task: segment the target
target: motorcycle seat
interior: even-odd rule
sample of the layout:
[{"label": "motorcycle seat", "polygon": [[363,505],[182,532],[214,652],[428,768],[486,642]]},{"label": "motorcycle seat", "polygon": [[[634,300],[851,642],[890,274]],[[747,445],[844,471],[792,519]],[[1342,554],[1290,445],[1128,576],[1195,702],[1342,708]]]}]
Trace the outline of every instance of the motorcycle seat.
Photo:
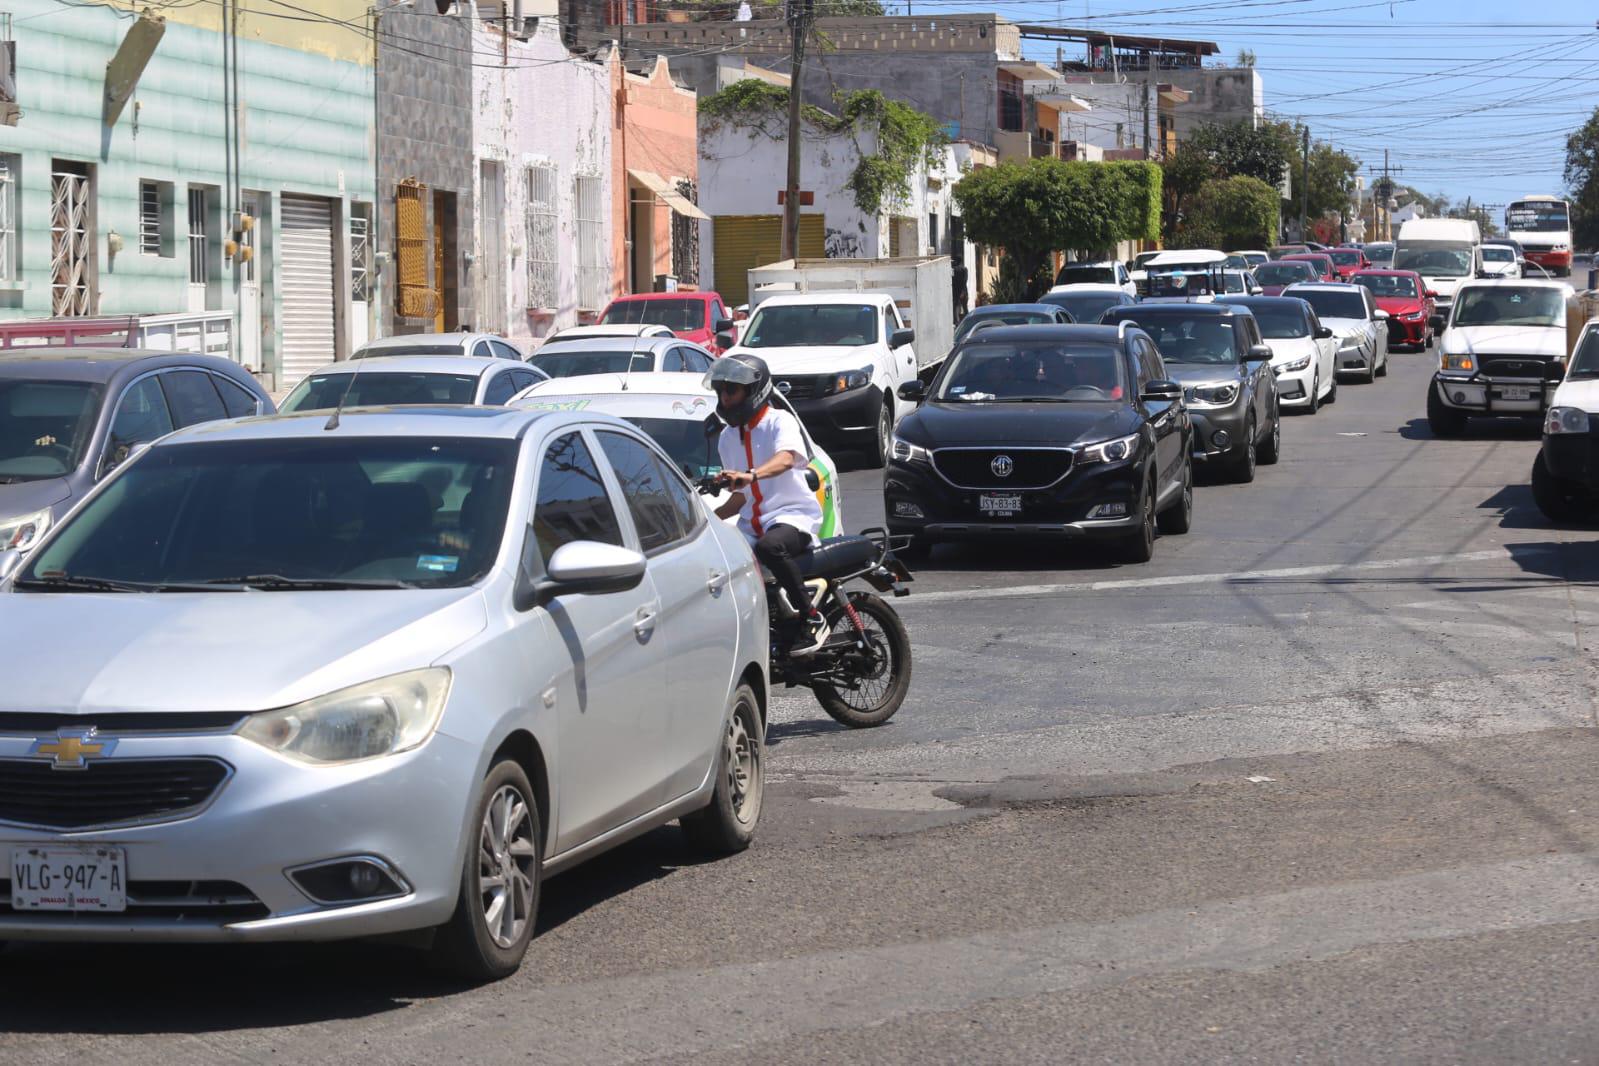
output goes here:
[{"label": "motorcycle seat", "polygon": [[804,579],[827,577],[855,572],[865,569],[877,560],[881,551],[877,541],[861,536],[842,536],[828,539],[815,546],[807,553],[795,558]]}]

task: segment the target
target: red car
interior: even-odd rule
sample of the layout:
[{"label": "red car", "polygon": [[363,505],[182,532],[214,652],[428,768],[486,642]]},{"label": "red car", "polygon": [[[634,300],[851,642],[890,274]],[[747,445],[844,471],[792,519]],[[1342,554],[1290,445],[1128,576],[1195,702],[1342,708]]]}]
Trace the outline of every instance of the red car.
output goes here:
[{"label": "red car", "polygon": [[1272,247],[1268,253],[1269,257],[1274,260],[1279,260],[1289,255],[1303,254],[1312,251],[1306,244],[1289,244]]},{"label": "red car", "polygon": [[1337,270],[1331,257],[1326,253],[1303,253],[1283,256],[1279,261],[1297,261],[1311,263],[1317,272],[1317,281],[1335,282],[1340,280]]},{"label": "red car", "polygon": [[1413,271],[1364,269],[1351,274],[1350,281],[1368,287],[1379,309],[1389,313],[1388,332],[1390,348],[1408,344],[1418,349],[1430,348],[1434,341],[1430,320],[1435,312],[1436,293],[1428,289],[1421,275]]},{"label": "red car", "polygon": [[640,293],[619,297],[611,302],[598,320],[599,325],[660,325],[671,329],[678,338],[692,341],[700,344],[719,356],[725,350],[717,341],[717,334],[731,332],[734,328],[732,317],[716,292],[687,292]]},{"label": "red car", "polygon": [[1329,250],[1327,254],[1331,257],[1340,280],[1346,281],[1358,271],[1371,268],[1372,264],[1361,249],[1355,248],[1340,247]]}]

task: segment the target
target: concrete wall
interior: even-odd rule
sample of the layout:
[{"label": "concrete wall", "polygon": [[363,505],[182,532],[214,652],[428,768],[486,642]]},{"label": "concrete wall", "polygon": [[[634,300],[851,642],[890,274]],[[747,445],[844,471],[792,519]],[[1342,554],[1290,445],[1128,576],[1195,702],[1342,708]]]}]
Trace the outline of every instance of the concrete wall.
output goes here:
[{"label": "concrete wall", "polygon": [[1193,93],[1191,100],[1173,110],[1178,141],[1186,140],[1193,130],[1202,123],[1223,123],[1241,121],[1259,122],[1264,117],[1264,90],[1261,75],[1254,68],[1204,68],[1195,70],[1173,70],[1161,72],[1161,80]]},{"label": "concrete wall", "polygon": [[[1089,102],[1092,108],[1089,112],[1063,115],[1062,129],[1059,134],[1061,140],[1077,140],[1107,150],[1143,147],[1145,96],[1150,96],[1149,126],[1152,148],[1158,145],[1158,105],[1153,91],[1142,81],[1095,83],[1081,76],[1067,75],[1067,87],[1071,94]],[[1118,124],[1122,136],[1118,144]]]},{"label": "concrete wall", "polygon": [[[672,210],[651,191],[634,183],[629,190],[628,170],[652,172],[675,186],[681,181],[698,182],[698,172],[696,92],[676,85],[664,58],[658,57],[647,75],[622,74],[625,107],[620,151],[613,152],[614,165],[612,181],[626,195],[626,210],[614,216],[613,253],[615,257],[617,292],[649,291],[656,275],[676,275],[683,286],[694,287],[700,283],[672,260]],[[631,219],[634,209],[648,212],[649,249],[635,250]],[[629,285],[631,265],[637,255],[650,259],[649,276]]]}]

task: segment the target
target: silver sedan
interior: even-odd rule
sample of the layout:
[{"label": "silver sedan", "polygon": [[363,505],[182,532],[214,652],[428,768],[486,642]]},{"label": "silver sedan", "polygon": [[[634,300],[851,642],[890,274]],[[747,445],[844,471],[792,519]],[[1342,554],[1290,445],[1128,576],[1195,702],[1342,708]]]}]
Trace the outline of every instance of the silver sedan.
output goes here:
[{"label": "silver sedan", "polygon": [[0,554],[0,863],[0,940],[329,940],[430,928],[441,960],[474,979],[502,976],[519,966],[533,932],[541,878],[675,818],[698,848],[727,853],[749,845],[761,809],[768,619],[761,579],[744,539],[714,519],[654,443],[627,422],[601,415],[442,406],[435,411],[315,413],[198,427],[168,436],[118,469],[26,558]]}]

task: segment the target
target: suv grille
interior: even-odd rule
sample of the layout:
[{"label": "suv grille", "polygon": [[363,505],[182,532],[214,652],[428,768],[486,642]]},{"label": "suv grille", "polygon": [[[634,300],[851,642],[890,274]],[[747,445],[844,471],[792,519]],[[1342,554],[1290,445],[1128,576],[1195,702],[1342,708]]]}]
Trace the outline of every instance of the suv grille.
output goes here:
[{"label": "suv grille", "polygon": [[[127,888],[127,910],[114,913],[81,913],[69,915],[76,924],[98,920],[113,922],[131,916],[173,920],[212,920],[241,921],[269,917],[270,909],[243,885],[227,881],[129,881]],[[52,912],[14,912],[11,906],[11,881],[0,878],[0,915],[20,913],[50,917]]]},{"label": "suv grille", "polygon": [[1508,356],[1482,355],[1480,359],[1481,371],[1491,377],[1524,378],[1558,381],[1563,373],[1563,366],[1551,360],[1546,360],[1531,356]]},{"label": "suv grille", "polygon": [[817,398],[826,395],[832,379],[831,375],[800,375],[774,377],[774,387],[790,400],[805,400]]},{"label": "suv grille", "polygon": [[59,829],[76,829],[176,815],[202,805],[212,797],[233,771],[225,762],[209,758],[180,758],[176,759],[128,759],[89,763],[84,770],[57,771],[47,762],[32,760],[0,760],[0,821]]},{"label": "suv grille", "polygon": [[[996,447],[977,449],[943,449],[934,451],[932,459],[935,469],[947,480],[958,487],[976,489],[1038,489],[1048,487],[1063,478],[1072,468],[1073,454],[1069,451],[1057,449],[1017,448]],[[995,471],[996,461],[1001,456],[1009,457],[1012,467],[1010,473],[1002,477]]]}]

